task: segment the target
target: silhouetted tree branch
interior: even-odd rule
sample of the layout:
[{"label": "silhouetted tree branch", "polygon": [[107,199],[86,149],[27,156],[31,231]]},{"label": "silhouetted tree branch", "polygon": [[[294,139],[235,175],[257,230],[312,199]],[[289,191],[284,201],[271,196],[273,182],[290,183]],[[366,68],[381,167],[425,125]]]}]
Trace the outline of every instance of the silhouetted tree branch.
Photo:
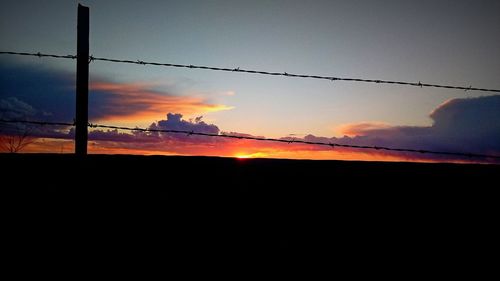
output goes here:
[{"label": "silhouetted tree branch", "polygon": [[4,126],[1,130],[0,128],[0,150],[11,153],[15,153],[19,152],[25,148],[26,146],[35,142],[36,138],[31,135],[32,131],[32,128],[25,126],[8,126],[6,131]]}]

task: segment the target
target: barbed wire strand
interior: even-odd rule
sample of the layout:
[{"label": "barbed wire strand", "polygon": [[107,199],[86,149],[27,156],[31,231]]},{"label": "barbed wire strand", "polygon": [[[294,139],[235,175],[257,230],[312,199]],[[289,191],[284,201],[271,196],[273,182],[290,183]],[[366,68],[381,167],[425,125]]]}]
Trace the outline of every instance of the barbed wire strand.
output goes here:
[{"label": "barbed wire strand", "polygon": [[27,56],[35,56],[40,58],[44,57],[59,58],[71,59],[75,59],[78,57],[75,55],[62,55],[46,54],[38,52],[36,53],[19,52],[1,51],[0,54],[14,55]]},{"label": "barbed wire strand", "polygon": [[[332,81],[340,81],[357,82],[383,84],[403,85],[407,86],[439,88],[451,89],[469,91],[496,92],[500,92],[500,89],[495,89],[481,88],[469,86],[459,86],[436,84],[422,83],[421,81],[415,82],[368,79],[343,77],[325,76],[301,74],[294,74],[286,72],[273,72],[243,69],[239,67],[233,68],[227,68],[207,66],[181,64],[150,62],[139,60],[134,60],[116,59],[100,57],[95,57],[91,55],[88,59],[89,63],[95,61],[102,61],[116,63],[125,63],[129,64],[158,66],[180,68],[198,69],[207,70],[229,72],[234,72],[265,75],[276,76],[282,76],[296,78],[301,78],[318,79]],[[70,55],[56,55],[37,53],[5,52],[0,51],[0,54],[4,54],[30,56],[62,58],[76,59],[78,56]]]},{"label": "barbed wire strand", "polygon": [[[95,124],[89,123],[87,127],[96,128],[132,131],[149,132],[171,133],[202,136],[227,138],[245,140],[263,141],[285,143],[291,144],[293,143],[310,145],[327,146],[333,148],[337,147],[358,149],[381,150],[399,152],[405,152],[425,154],[431,154],[466,157],[500,159],[500,155],[491,155],[471,153],[438,151],[417,149],[398,148],[379,146],[368,146],[344,144],[329,142],[330,143],[308,141],[294,138],[291,139],[283,138],[278,139],[274,138],[270,138],[250,136],[223,134],[218,134],[181,130],[160,129],[142,128],[136,127],[134,128],[130,127],[107,125]],[[7,123],[23,123],[39,125],[71,126],[75,126],[75,123],[54,122],[36,121],[0,119],[0,122]]]},{"label": "barbed wire strand", "polygon": [[47,125],[50,126],[75,126],[75,124],[74,123],[60,122],[40,121],[19,120],[6,119],[0,119],[0,122],[5,123],[14,123],[31,124],[43,126]]}]

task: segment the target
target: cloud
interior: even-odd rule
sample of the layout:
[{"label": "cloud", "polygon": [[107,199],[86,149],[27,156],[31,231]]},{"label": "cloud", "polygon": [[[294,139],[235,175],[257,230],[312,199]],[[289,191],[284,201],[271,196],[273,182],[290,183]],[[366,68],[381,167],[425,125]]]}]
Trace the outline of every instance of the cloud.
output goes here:
[{"label": "cloud", "polygon": [[[40,112],[31,105],[15,97],[9,97],[0,99],[0,119],[13,120],[20,120],[37,119],[41,116],[45,116],[44,112]],[[0,135],[23,135],[27,134],[31,136],[38,135],[44,135],[50,129],[46,127],[42,128],[31,124],[19,123],[8,123],[0,122]],[[49,134],[50,136],[54,136],[53,134]]]},{"label": "cloud", "polygon": [[232,109],[232,107],[219,104],[212,104],[201,98],[195,97],[177,96],[167,92],[163,92],[153,89],[146,83],[124,83],[102,82],[95,82],[90,85],[95,101],[89,114],[97,120],[124,121],[133,121],[137,122],[154,120],[160,118],[167,112],[175,112],[188,115]]},{"label": "cloud", "polygon": [[[193,135],[182,133],[145,132],[143,131],[121,132],[115,129],[111,130],[93,129],[89,132],[89,140],[102,141],[110,141],[128,143],[134,144],[139,143],[146,143],[157,146],[159,143],[170,144],[174,141],[180,143],[177,145],[191,145],[194,143],[212,143],[215,141],[212,137]],[[219,134],[220,130],[216,125],[204,123],[202,115],[192,120],[182,120],[182,114],[167,113],[165,120],[161,120],[157,122],[154,122],[147,128],[153,130],[171,130],[193,132],[213,134]],[[158,147],[153,148],[158,150]]]},{"label": "cloud", "polygon": [[373,145],[414,148],[419,149],[465,152],[500,155],[500,110],[500,95],[473,98],[451,99],[438,106],[430,115],[433,121],[433,125],[428,127],[406,126],[398,126],[379,128],[375,125],[371,128],[356,124],[344,125],[344,128],[354,135],[361,136],[352,138],[353,142]]},{"label": "cloud", "polygon": [[459,138],[463,140],[473,139],[473,142],[479,142],[483,144],[488,143],[489,140],[493,140],[496,145],[495,148],[500,147],[500,95],[490,96],[477,98],[457,99],[449,100],[442,104],[429,115],[434,121],[433,130],[437,133],[446,138]]},{"label": "cloud", "polygon": [[380,122],[359,122],[361,123],[349,124],[342,125],[336,130],[339,131],[342,135],[351,136],[360,136],[365,134],[365,132],[369,132],[373,130],[381,129],[385,129],[391,127],[389,124]]},{"label": "cloud", "polygon": [[[378,146],[456,152],[464,152],[500,155],[500,119],[500,95],[486,97],[450,100],[437,107],[430,115],[434,122],[432,126],[391,126],[376,122],[372,124],[367,123],[344,125],[344,129],[355,135],[339,138],[308,135],[302,138],[283,137],[284,140],[302,140],[310,142],[333,143],[355,145]],[[374,150],[308,145],[293,143],[280,143],[228,138],[218,138],[177,133],[137,132],[122,132],[115,130],[94,130],[89,133],[89,138],[97,151],[101,153],[108,151],[115,153],[200,155],[250,157],[362,160],[395,161],[426,161],[479,162],[498,163],[498,160],[454,157],[423,154]],[[166,119],[150,124],[149,129],[177,130],[181,131],[254,137],[252,135],[236,132],[222,132],[217,125],[204,122],[201,116],[190,120],[184,120],[181,114],[168,113]]]},{"label": "cloud", "polygon": [[217,126],[212,124],[208,124],[202,121],[202,116],[195,118],[194,121],[190,120],[191,121],[182,120],[182,114],[178,114],[168,113],[167,115],[167,119],[158,121],[156,124],[154,122],[150,127],[150,129],[173,130],[193,131],[195,132],[211,134],[218,134],[220,130]]},{"label": "cloud", "polygon": [[[144,82],[124,83],[117,83],[98,76],[95,81],[90,84],[89,95],[89,120],[93,122],[106,120],[119,121],[149,122],[153,120],[162,118],[166,112],[174,112],[191,115],[230,109],[233,107],[225,105],[212,103],[204,98],[189,96],[185,96],[165,90],[161,91],[156,89],[157,84]],[[37,115],[32,115],[33,118],[38,117],[43,120],[71,122],[75,116],[75,82],[73,74],[46,68],[36,65],[25,66],[8,60],[0,60],[0,100],[4,100],[2,107],[16,106],[19,110],[22,102],[37,110]]]},{"label": "cloud", "polygon": [[33,116],[38,112],[32,106],[20,100],[15,97],[9,97],[4,99],[0,99],[0,118],[9,119],[25,119]]},{"label": "cloud", "polygon": [[53,70],[44,68],[37,64],[26,66],[17,64],[7,60],[0,60],[0,99],[12,103],[18,103],[14,100],[27,104],[36,111],[29,111],[34,114],[29,117],[36,118],[43,118],[43,120],[72,121],[75,113],[75,87],[74,78],[68,73]]}]

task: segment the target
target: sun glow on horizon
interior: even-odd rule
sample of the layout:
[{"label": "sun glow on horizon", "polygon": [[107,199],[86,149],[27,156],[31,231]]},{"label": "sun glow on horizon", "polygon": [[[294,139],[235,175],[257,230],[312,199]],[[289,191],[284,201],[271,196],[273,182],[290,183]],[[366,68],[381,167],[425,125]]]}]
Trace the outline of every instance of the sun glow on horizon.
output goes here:
[{"label": "sun glow on horizon", "polygon": [[258,158],[266,158],[264,157],[269,156],[265,153],[259,152],[255,153],[247,154],[242,153],[238,153],[233,156],[236,158],[241,159]]}]

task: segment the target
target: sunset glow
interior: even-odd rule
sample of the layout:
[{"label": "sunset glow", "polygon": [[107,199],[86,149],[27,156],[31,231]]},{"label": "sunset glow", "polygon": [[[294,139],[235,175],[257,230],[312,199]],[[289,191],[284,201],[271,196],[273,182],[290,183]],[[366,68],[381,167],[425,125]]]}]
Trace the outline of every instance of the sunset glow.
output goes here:
[{"label": "sunset glow", "polygon": [[240,159],[257,158],[265,158],[269,156],[269,154],[258,152],[249,154],[238,153],[233,156]]},{"label": "sunset glow", "polygon": [[[270,158],[335,160],[498,163],[500,152],[500,84],[500,36],[500,1],[435,0],[418,3],[418,13],[404,1],[392,1],[390,5],[381,5],[373,1],[291,1],[113,1],[81,0],[90,12],[89,56],[88,99],[88,123],[94,126],[88,130],[88,152],[97,154],[190,155],[234,157],[239,159]],[[5,2],[0,12],[2,23],[0,46],[0,119],[34,121],[38,124],[0,124],[0,139],[8,144],[9,136],[25,135],[35,140],[19,152],[71,153],[74,149],[75,128],[64,124],[74,124],[76,117],[76,60],[72,59],[77,45],[77,1],[52,1],[20,0]],[[3,152],[9,151],[9,147],[1,146]]]}]

